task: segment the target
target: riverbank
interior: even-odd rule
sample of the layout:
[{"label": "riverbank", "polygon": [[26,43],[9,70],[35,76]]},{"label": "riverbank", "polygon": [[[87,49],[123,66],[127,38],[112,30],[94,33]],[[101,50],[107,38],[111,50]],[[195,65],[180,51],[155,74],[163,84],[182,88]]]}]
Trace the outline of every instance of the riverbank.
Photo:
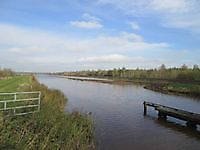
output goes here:
[{"label": "riverbank", "polygon": [[65,104],[66,106],[67,99],[60,91],[56,90],[48,89],[45,85],[39,84],[35,77],[29,76],[17,76],[6,79],[0,80],[0,92],[26,91],[41,91],[41,108],[40,112],[31,115],[21,116],[14,116],[6,117],[1,114],[0,118],[1,122],[0,127],[0,149],[95,149],[93,137],[93,125],[92,120],[85,115],[83,115],[78,112],[68,113],[70,112],[64,112]]},{"label": "riverbank", "polygon": [[136,79],[128,79],[110,78],[103,78],[87,77],[69,76],[57,76],[59,77],[66,78],[74,80],[86,81],[90,81],[103,83],[116,84],[137,84],[141,85],[146,89],[152,90],[154,91],[163,93],[168,94],[180,95],[196,97],[200,97],[200,85],[198,84],[187,82],[172,80],[174,81],[166,80],[158,80]]},{"label": "riverbank", "polygon": [[144,88],[159,92],[169,94],[182,95],[196,97],[200,97],[200,85],[194,84],[178,83],[173,83],[170,82],[166,83],[156,83],[146,84],[144,87]]}]

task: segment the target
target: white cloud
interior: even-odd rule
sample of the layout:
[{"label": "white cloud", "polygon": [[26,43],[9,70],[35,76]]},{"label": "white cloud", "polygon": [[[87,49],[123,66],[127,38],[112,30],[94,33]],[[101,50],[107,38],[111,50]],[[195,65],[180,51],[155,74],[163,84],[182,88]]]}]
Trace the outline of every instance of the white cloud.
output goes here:
[{"label": "white cloud", "polygon": [[55,47],[59,47],[60,48],[62,46],[58,46],[65,44],[62,37],[55,36],[55,34],[29,28],[24,28],[22,27],[5,24],[0,24],[0,36],[0,44],[12,48],[11,51],[18,52],[23,50],[28,51],[35,51],[51,49]]},{"label": "white cloud", "polygon": [[21,53],[19,52],[25,53],[40,52],[38,51],[45,52],[45,51],[52,52],[58,51],[62,52],[72,52],[95,51],[108,51],[106,52],[120,51],[124,52],[125,51],[141,50],[156,49],[160,49],[169,47],[169,44],[165,43],[149,43],[144,41],[142,36],[134,33],[123,32],[118,35],[114,36],[98,36],[91,38],[83,37],[85,38],[74,38],[67,36],[63,36],[38,30],[31,29],[15,26],[3,24],[0,24],[0,34],[5,36],[0,36],[0,45],[8,47],[10,52]]},{"label": "white cloud", "polygon": [[[142,13],[148,9],[148,7],[149,3],[153,0],[97,0],[97,2],[99,5],[110,4],[114,6],[118,9],[120,9],[124,11],[124,12],[128,14],[137,15]],[[141,9],[142,8],[144,9]]]},{"label": "white cloud", "polygon": [[130,57],[119,54],[110,54],[108,55],[99,56],[85,57],[81,58],[78,60],[79,62],[94,63],[111,63],[115,62],[119,63],[130,62],[137,62],[137,63],[146,61],[147,60],[142,57]]},{"label": "white cloud", "polygon": [[120,52],[119,51],[123,52],[128,51],[148,50],[147,51],[151,49],[163,49],[169,47],[169,44],[167,43],[150,43],[143,41],[143,38],[139,35],[132,33],[123,32],[118,36],[108,36],[98,37],[94,43],[97,50],[101,50],[108,51],[112,50]]},{"label": "white cloud", "polygon": [[161,0],[163,1],[157,0],[152,0],[150,4],[150,7],[155,10],[163,12],[174,13],[182,13],[189,12],[192,6],[190,5],[192,5],[191,1],[193,0],[190,1],[186,0]]},{"label": "white cloud", "polygon": [[[133,57],[129,56],[123,55],[125,53],[129,53],[138,52],[147,53],[152,50],[164,51],[171,46],[167,43],[154,43],[146,42],[141,35],[133,33],[122,32],[117,35],[113,36],[105,35],[100,35],[95,37],[91,37],[77,38],[65,35],[65,36],[54,33],[51,33],[31,28],[26,28],[12,25],[4,24],[0,24],[0,65],[6,64],[14,68],[18,68],[27,67],[24,69],[28,69],[32,68],[37,69],[36,65],[42,69],[41,65],[44,65],[44,70],[50,69],[46,67],[50,64],[56,66],[69,67],[81,68],[81,65],[86,63],[93,62],[94,67],[98,62],[112,62],[112,65],[116,67],[122,62],[128,64],[136,61],[140,62],[142,60],[137,55]],[[108,66],[112,67],[111,65]]]},{"label": "white cloud", "polygon": [[82,18],[86,20],[90,20],[91,22],[91,20],[95,21],[99,21],[97,22],[101,21],[101,19],[88,13],[84,13],[82,16]]},{"label": "white cloud", "polygon": [[27,54],[31,52],[39,52],[46,51],[46,48],[39,47],[33,46],[31,47],[14,47],[8,48],[8,51],[15,53],[23,54]]},{"label": "white cloud", "polygon": [[147,16],[155,16],[155,17],[160,19],[162,23],[160,24],[166,27],[178,28],[187,30],[193,33],[200,33],[200,1],[198,0],[122,0],[97,0],[99,5],[100,4],[110,4],[121,10],[126,14],[138,16],[138,15]]},{"label": "white cloud", "polygon": [[117,62],[126,60],[127,57],[123,56],[124,55],[115,54],[111,54],[109,55],[99,56],[87,57],[81,58],[77,61],[84,62],[94,62],[92,63],[97,62]]},{"label": "white cloud", "polygon": [[97,17],[87,13],[84,13],[82,16],[83,20],[74,21],[70,21],[70,25],[75,27],[89,29],[98,29],[103,27],[104,26],[100,23],[101,21],[101,19]]},{"label": "white cloud", "polygon": [[136,30],[140,30],[140,26],[135,22],[129,22],[128,24],[130,25],[132,29]]},{"label": "white cloud", "polygon": [[166,64],[167,66],[171,65],[172,66],[174,65],[172,62],[166,59],[156,58],[147,58],[140,56],[128,56],[120,54],[107,54],[109,55],[97,56],[83,57],[78,60],[78,62],[82,64],[84,66],[88,66],[85,68],[90,69],[100,69],[98,68],[104,69],[117,68],[121,67],[132,68],[138,68],[136,67],[145,68],[154,68],[160,66],[160,64]]},{"label": "white cloud", "polygon": [[30,56],[26,57],[18,62],[24,63],[23,62],[25,61],[29,63],[33,63],[33,64],[37,63],[44,64],[53,64],[51,63],[60,64],[67,64],[72,62],[74,60],[72,60],[68,57],[60,55],[56,55],[56,58],[55,55],[45,55],[43,56],[32,57]]},{"label": "white cloud", "polygon": [[157,0],[153,0],[150,6],[151,6],[154,11],[158,13],[161,13],[163,17],[161,20],[162,20],[162,25],[166,27],[171,27],[176,28],[185,29],[194,33],[200,34],[200,1],[193,0],[187,1],[189,0],[165,0],[161,1]]},{"label": "white cloud", "polygon": [[159,0],[122,0],[124,1],[118,0],[97,0],[98,4],[111,4],[124,11],[128,13],[133,13],[134,16],[136,12],[138,14],[147,13],[151,13],[149,12],[153,10],[157,11],[161,11],[171,13],[179,13],[188,12],[192,10],[190,9],[194,9],[195,5],[199,3],[197,0]]},{"label": "white cloud", "polygon": [[71,21],[70,24],[72,26],[80,28],[93,29],[98,29],[103,27],[103,25],[96,21]]},{"label": "white cloud", "polygon": [[121,34],[123,38],[130,40],[139,42],[143,41],[143,37],[141,35],[133,33],[122,32]]}]

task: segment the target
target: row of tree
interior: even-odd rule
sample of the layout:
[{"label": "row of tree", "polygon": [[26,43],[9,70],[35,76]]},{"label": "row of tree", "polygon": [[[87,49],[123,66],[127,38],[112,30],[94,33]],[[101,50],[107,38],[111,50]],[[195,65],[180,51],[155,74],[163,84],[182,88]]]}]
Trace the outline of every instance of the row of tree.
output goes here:
[{"label": "row of tree", "polygon": [[5,68],[3,69],[0,68],[0,79],[2,77],[6,77],[15,75],[15,73],[10,69]]},{"label": "row of tree", "polygon": [[109,70],[93,70],[83,71],[69,72],[59,73],[62,75],[78,76],[95,77],[99,77],[116,78],[135,79],[163,79],[172,80],[176,79],[181,80],[200,81],[200,70],[198,66],[199,65],[194,65],[194,67],[193,68],[189,68],[185,65],[179,68],[166,68],[164,64],[157,69],[131,69],[121,68]]}]

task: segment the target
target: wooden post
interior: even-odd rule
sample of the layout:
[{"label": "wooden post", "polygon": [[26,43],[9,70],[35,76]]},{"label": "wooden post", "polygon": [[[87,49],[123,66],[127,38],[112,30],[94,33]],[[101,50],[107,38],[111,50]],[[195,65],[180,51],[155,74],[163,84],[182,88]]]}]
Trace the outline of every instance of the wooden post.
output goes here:
[{"label": "wooden post", "polygon": [[191,128],[196,129],[197,127],[196,123],[189,121],[186,122],[187,127]]},{"label": "wooden post", "polygon": [[167,115],[166,114],[159,111],[158,114],[159,119],[167,120],[165,119],[167,119]]},{"label": "wooden post", "polygon": [[148,114],[147,113],[147,106],[145,101],[143,102],[144,108],[144,115]]},{"label": "wooden post", "polygon": [[167,118],[167,116],[173,117],[181,120],[187,121],[186,125],[191,128],[196,129],[198,124],[199,126],[200,124],[200,114],[195,113],[186,111],[184,110],[179,109],[166,106],[162,105],[149,102],[145,102],[145,101],[143,102],[144,108],[144,115],[148,114],[147,113],[147,109],[148,105],[150,107],[156,108],[154,109],[158,111],[158,118],[164,120],[168,119]]}]

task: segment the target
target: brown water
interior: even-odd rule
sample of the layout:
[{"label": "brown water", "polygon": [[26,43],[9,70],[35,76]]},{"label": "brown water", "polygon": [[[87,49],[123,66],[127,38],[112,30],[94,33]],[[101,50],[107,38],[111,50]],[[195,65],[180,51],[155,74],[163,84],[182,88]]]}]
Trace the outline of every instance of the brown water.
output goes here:
[{"label": "brown water", "polygon": [[168,118],[168,121],[161,121],[157,119],[157,112],[152,109],[148,109],[148,116],[143,116],[143,100],[179,108],[198,113],[200,113],[200,100],[196,99],[179,96],[168,95],[155,92],[145,89],[141,86],[131,85],[115,85],[84,81],[71,80],[63,78],[46,76],[36,76],[40,82],[48,86],[48,87],[61,90],[68,98],[68,102],[66,107],[66,111],[70,111],[77,110],[83,112],[92,112],[92,116],[95,124],[95,138],[99,149],[102,150],[153,150],[200,150],[200,137],[199,126],[197,131],[185,127],[185,122],[172,118]]}]

